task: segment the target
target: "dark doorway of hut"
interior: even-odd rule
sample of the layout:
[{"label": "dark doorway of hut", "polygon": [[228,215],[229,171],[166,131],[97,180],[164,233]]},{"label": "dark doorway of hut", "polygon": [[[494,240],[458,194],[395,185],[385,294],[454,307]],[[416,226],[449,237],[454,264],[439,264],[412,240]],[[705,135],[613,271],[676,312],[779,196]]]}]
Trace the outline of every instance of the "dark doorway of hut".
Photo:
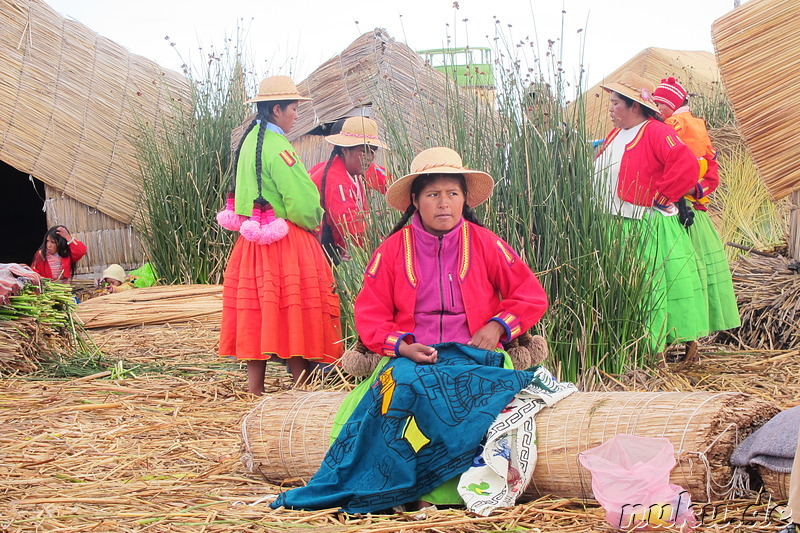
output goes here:
[{"label": "dark doorway of hut", "polygon": [[0,181],[4,193],[0,195],[0,232],[3,236],[0,248],[0,263],[21,263],[30,264],[35,252],[41,244],[47,228],[46,214],[43,210],[45,199],[45,187],[43,182],[18,170],[0,160]]}]

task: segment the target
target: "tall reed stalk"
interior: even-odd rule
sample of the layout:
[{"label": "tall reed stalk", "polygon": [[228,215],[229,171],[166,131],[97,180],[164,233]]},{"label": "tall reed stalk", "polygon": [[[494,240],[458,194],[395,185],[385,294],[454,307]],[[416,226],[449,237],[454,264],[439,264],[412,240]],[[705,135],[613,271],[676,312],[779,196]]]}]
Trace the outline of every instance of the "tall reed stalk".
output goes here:
[{"label": "tall reed stalk", "polygon": [[230,41],[220,53],[211,52],[199,67],[187,67],[185,72],[191,85],[191,102],[173,101],[170,116],[161,124],[141,123],[135,143],[143,179],[145,215],[139,224],[147,254],[160,278],[167,283],[219,283],[233,242],[232,234],[220,228],[215,220],[215,214],[223,204],[225,191],[231,182],[233,169],[230,141],[231,131],[243,122],[247,110],[245,104],[244,73],[239,48]]}]

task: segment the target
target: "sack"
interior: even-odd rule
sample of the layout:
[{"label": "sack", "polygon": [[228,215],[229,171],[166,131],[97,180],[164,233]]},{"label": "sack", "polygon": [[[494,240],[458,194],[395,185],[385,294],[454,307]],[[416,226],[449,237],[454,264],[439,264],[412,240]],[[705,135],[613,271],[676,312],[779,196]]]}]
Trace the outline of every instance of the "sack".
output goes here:
[{"label": "sack", "polygon": [[667,438],[651,438],[620,434],[602,444],[578,455],[580,463],[591,472],[593,494],[605,511],[608,523],[617,528],[628,531],[634,528],[638,530],[659,529],[676,525],[691,529],[697,524],[691,504],[689,493],[677,485],[668,483],[670,472],[676,463],[673,446]]},{"label": "sack", "polygon": [[128,277],[133,279],[133,286],[137,288],[148,287],[155,285],[157,282],[157,277],[151,263],[145,263],[139,268],[130,272]]}]

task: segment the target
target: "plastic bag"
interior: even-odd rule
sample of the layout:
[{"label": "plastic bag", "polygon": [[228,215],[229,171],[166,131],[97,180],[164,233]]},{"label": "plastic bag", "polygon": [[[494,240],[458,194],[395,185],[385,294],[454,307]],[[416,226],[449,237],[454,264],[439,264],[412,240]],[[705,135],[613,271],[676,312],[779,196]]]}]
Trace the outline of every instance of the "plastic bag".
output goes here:
[{"label": "plastic bag", "polygon": [[130,272],[128,276],[132,278],[134,287],[138,288],[147,287],[155,285],[157,281],[157,277],[151,263],[145,263],[139,268]]},{"label": "plastic bag", "polygon": [[608,523],[622,530],[651,530],[676,526],[688,529],[695,527],[696,521],[688,492],[677,485],[668,483],[670,472],[676,463],[673,446],[667,438],[648,438],[622,434],[614,437],[602,444],[578,455],[580,463],[591,472],[593,494],[605,511]]}]

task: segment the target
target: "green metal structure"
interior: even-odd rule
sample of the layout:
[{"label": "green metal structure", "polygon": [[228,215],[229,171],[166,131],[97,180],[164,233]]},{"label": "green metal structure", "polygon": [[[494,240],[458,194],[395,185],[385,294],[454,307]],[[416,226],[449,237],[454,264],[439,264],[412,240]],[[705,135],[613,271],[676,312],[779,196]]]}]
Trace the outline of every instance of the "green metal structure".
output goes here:
[{"label": "green metal structure", "polygon": [[446,48],[422,50],[418,52],[429,64],[455,81],[460,86],[467,87],[494,88],[495,82],[492,59],[491,49],[480,47],[461,47],[459,48]]}]

